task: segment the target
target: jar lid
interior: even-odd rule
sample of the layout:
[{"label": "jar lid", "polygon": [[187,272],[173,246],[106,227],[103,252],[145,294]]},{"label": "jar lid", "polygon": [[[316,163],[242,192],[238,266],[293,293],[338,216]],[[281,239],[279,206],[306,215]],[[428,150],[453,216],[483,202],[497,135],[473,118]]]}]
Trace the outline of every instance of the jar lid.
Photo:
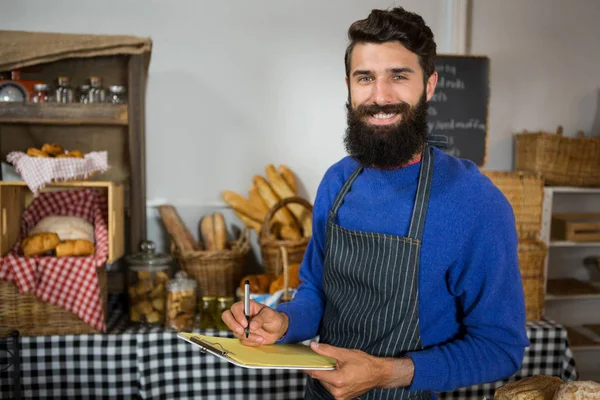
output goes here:
[{"label": "jar lid", "polygon": [[202,300],[205,301],[216,301],[216,296],[202,296]]},{"label": "jar lid", "polygon": [[119,94],[125,93],[126,90],[124,86],[118,85],[111,85],[113,86],[109,86],[108,90],[112,93]]},{"label": "jar lid", "polygon": [[233,297],[218,297],[217,301],[220,302],[226,302],[235,301],[235,298]]},{"label": "jar lid", "polygon": [[172,261],[172,257],[169,255],[155,252],[155,244],[151,241],[143,241],[140,245],[140,252],[130,255],[126,256],[126,262],[130,265],[142,265],[147,266],[149,265],[154,266],[167,265]]},{"label": "jar lid", "polygon": [[172,292],[180,291],[195,290],[197,286],[197,282],[193,279],[190,279],[185,271],[180,271],[175,274],[174,279],[169,280],[166,285],[167,291]]},{"label": "jar lid", "polygon": [[43,91],[48,89],[48,85],[44,83],[40,83],[38,84],[34,84],[33,86],[34,90],[39,91]]}]

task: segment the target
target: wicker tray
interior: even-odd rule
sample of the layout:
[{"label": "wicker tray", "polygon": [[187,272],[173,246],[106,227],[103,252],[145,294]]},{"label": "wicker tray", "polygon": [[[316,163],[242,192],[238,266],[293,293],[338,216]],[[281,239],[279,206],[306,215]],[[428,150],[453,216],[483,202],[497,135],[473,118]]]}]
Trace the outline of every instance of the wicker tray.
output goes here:
[{"label": "wicker tray", "polygon": [[526,319],[529,321],[536,320],[540,320],[543,314],[544,300],[544,265],[547,249],[543,242],[534,240],[519,240],[518,253],[519,266],[521,273],[525,299],[526,311]]},{"label": "wicker tray", "polygon": [[546,184],[552,185],[600,187],[600,137],[584,137],[583,132],[579,132],[577,137],[563,137],[563,128],[559,126],[556,133],[540,132],[524,132],[516,135],[516,169],[526,171],[542,173]]},{"label": "wicker tray", "polygon": [[[36,336],[99,333],[96,329],[87,324],[77,316],[66,309],[44,302],[32,293],[20,294],[14,284],[0,279],[0,336],[8,336],[12,330],[17,329],[21,336]],[[106,317],[108,294],[107,289],[106,268],[102,265],[97,270],[105,321]]]}]

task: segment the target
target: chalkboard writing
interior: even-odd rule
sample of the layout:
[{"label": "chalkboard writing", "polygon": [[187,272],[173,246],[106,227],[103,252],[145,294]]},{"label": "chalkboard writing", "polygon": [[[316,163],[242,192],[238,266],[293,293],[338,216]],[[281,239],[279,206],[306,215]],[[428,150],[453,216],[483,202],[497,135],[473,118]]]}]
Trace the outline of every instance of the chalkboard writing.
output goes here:
[{"label": "chalkboard writing", "polygon": [[430,135],[445,135],[448,139],[449,148],[445,151],[458,157],[468,159],[480,166],[485,165],[487,145],[489,89],[489,57],[438,55],[436,63],[436,70],[438,74],[438,83],[434,94],[429,103],[428,128]]}]

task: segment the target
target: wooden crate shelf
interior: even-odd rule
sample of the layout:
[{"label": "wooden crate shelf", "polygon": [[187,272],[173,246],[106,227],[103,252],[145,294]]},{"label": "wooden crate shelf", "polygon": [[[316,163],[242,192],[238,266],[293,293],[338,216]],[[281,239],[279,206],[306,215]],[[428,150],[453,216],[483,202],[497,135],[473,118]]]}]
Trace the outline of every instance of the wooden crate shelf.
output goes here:
[{"label": "wooden crate shelf", "polygon": [[67,104],[47,103],[38,104],[24,103],[7,103],[5,104],[0,104],[0,123],[35,124],[62,125],[115,125],[124,126],[128,125],[128,105],[101,104],[89,104],[71,103]]}]

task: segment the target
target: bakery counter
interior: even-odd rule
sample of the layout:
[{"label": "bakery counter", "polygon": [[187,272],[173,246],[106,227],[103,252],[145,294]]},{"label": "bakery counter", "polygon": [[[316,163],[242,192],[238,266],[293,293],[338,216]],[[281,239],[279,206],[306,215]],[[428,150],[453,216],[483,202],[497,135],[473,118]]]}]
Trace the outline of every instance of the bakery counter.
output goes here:
[{"label": "bakery counter", "polygon": [[[305,376],[301,371],[246,369],[237,367],[210,355],[203,354],[194,347],[176,337],[176,333],[162,328],[135,327],[128,324],[125,313],[119,311],[115,299],[111,298],[112,305],[107,334],[24,337],[20,338],[22,398],[50,399],[89,398],[140,398],[215,399],[303,399]],[[440,399],[473,399],[492,398],[495,389],[510,381],[537,374],[558,376],[565,380],[575,380],[577,375],[565,328],[551,321],[527,323],[527,330],[531,345],[526,352],[522,368],[516,375],[507,380],[460,389],[452,392],[439,394]],[[12,370],[3,368],[4,360],[0,354],[0,398],[12,398]],[[205,335],[232,336],[230,332],[211,330],[195,331]]]}]

